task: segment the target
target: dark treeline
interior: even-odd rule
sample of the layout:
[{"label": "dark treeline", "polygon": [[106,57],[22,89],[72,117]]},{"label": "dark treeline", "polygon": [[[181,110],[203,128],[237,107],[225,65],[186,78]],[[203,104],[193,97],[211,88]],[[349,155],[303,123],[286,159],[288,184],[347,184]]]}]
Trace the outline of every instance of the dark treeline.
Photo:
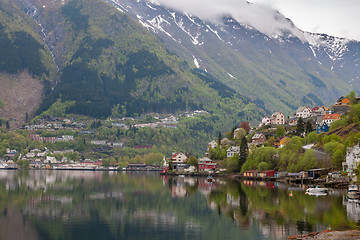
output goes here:
[{"label": "dark treeline", "polygon": [[49,74],[46,68],[43,64],[41,60],[40,50],[45,48],[38,42],[28,33],[23,31],[13,32],[8,35],[5,31],[4,26],[0,24],[0,71],[11,73],[17,73],[24,69],[28,69],[28,70],[32,75],[41,76],[44,72],[47,76]]}]

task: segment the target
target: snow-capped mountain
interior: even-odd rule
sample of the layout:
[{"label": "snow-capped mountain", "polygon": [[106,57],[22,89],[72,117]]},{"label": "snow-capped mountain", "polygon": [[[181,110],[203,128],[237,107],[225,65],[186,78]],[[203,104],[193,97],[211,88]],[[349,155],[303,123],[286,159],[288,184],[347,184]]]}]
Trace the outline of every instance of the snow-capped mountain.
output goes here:
[{"label": "snow-capped mountain", "polygon": [[295,27],[290,20],[276,12],[275,19],[279,21],[281,27],[270,33],[263,29],[259,30],[248,23],[240,22],[230,15],[223,15],[221,19],[213,20],[203,20],[199,17],[171,9],[150,1],[118,0],[104,0],[114,6],[120,11],[131,16],[150,31],[159,36],[167,45],[169,49],[193,65],[215,76],[230,87],[264,105],[267,109],[289,111],[302,104],[316,104],[329,103],[341,95],[347,94],[351,90],[360,91],[359,77],[360,73],[359,62],[360,42],[319,34],[304,32]]}]

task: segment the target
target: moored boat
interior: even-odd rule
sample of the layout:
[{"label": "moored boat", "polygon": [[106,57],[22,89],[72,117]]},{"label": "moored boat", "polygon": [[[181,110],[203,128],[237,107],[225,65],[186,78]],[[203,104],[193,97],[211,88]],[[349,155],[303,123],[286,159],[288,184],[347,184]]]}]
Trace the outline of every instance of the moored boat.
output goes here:
[{"label": "moored boat", "polygon": [[211,176],[208,176],[207,178],[207,182],[211,183],[215,182],[215,178]]},{"label": "moored boat", "polygon": [[360,194],[359,188],[358,185],[350,185],[348,186],[347,197],[350,198],[359,198]]},{"label": "moored boat", "polygon": [[309,187],[308,189],[307,187],[305,194],[312,195],[327,195],[328,191],[328,188],[313,187]]}]

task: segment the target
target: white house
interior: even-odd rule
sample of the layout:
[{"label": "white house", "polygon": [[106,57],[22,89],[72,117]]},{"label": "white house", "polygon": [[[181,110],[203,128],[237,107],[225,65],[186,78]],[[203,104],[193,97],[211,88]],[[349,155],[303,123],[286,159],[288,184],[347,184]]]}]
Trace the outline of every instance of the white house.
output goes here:
[{"label": "white house", "polygon": [[261,123],[260,121],[259,127],[269,125],[271,124],[271,121],[269,117],[264,117],[261,119]]},{"label": "white house", "polygon": [[310,117],[312,112],[310,108],[305,106],[301,107],[299,107],[296,112],[296,117],[298,118],[302,117],[300,118],[306,118]]},{"label": "white house", "polygon": [[57,159],[55,157],[47,156],[45,161],[43,162],[46,163],[53,163],[51,164],[57,163]]},{"label": "white house", "polygon": [[272,125],[281,125],[285,124],[285,115],[281,112],[277,112],[273,113],[270,120]]},{"label": "white house", "polygon": [[188,158],[185,154],[180,152],[181,153],[177,152],[175,153],[173,153],[171,158],[168,160],[173,164],[183,164]]},{"label": "white house", "polygon": [[323,117],[322,121],[324,122],[329,126],[330,126],[332,122],[337,120],[341,119],[339,115],[340,114],[334,113],[336,114],[327,114]]},{"label": "white house", "polygon": [[343,169],[343,171],[345,171],[350,175],[352,174],[354,169],[357,169],[357,166],[360,161],[360,149],[359,144],[358,144],[353,147],[350,148],[350,147],[347,148],[346,157],[346,161],[342,163]]},{"label": "white house", "polygon": [[212,140],[212,141],[208,143],[208,150],[211,146],[212,149],[216,148],[218,144],[217,143],[215,140]]},{"label": "white house", "polygon": [[227,158],[233,157],[235,154],[240,154],[240,146],[231,146],[227,151]]}]

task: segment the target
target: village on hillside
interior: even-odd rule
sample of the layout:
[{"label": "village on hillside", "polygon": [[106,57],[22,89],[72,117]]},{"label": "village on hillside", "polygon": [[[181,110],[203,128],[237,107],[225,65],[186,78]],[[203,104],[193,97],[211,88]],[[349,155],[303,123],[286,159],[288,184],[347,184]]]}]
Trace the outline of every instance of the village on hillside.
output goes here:
[{"label": "village on hillside", "polygon": [[[305,106],[299,107],[292,116],[286,116],[281,112],[274,112],[271,116],[262,118],[257,128],[251,127],[249,123],[243,122],[223,136],[219,133],[218,139],[209,142],[207,151],[204,156],[198,159],[190,153],[180,152],[173,152],[170,158],[163,157],[154,165],[138,162],[129,162],[125,165],[121,165],[113,159],[88,159],[78,153],[76,148],[72,147],[75,140],[74,135],[83,136],[81,141],[95,147],[93,151],[99,153],[112,151],[124,147],[124,143],[118,139],[95,138],[94,131],[100,124],[120,129],[141,128],[177,128],[178,118],[174,116],[168,116],[160,118],[155,116],[150,122],[143,117],[135,118],[112,119],[103,121],[78,120],[56,117],[44,117],[24,126],[23,129],[29,131],[29,137],[30,141],[50,144],[61,143],[64,148],[50,151],[47,147],[40,149],[35,147],[26,152],[20,152],[14,149],[7,148],[5,158],[0,159],[0,168],[14,169],[18,167],[41,169],[103,170],[156,171],[161,171],[165,173],[200,173],[204,174],[242,172],[243,177],[269,177],[282,176],[290,172],[295,177],[312,176],[318,178],[322,175],[333,171],[332,177],[340,175],[334,173],[346,172],[348,176],[353,176],[357,168],[357,164],[360,160],[360,149],[358,144],[347,148],[344,158],[336,168],[333,163],[331,154],[316,146],[314,140],[310,140],[308,136],[312,134],[321,135],[329,132],[331,124],[339,120],[351,110],[351,104],[359,102],[360,98],[349,99],[348,97],[340,97],[332,107],[320,106],[311,107]],[[294,162],[292,167],[289,163],[275,164],[264,159],[258,164],[249,166],[248,162],[261,150],[272,151],[269,158],[276,162],[284,155],[272,149],[285,149],[294,136],[304,140],[300,145],[297,162],[301,160],[305,152],[312,151],[312,157],[322,164],[314,164],[313,159],[311,164],[300,165]],[[203,110],[183,113],[181,116],[190,118],[200,114],[209,114]],[[52,136],[35,133],[42,128],[54,133]],[[134,149],[142,149],[151,148],[151,146],[134,145]],[[318,167],[310,170],[309,166]]]},{"label": "village on hillside", "polygon": [[[247,178],[280,178],[285,176],[295,181],[303,180],[306,178],[317,179],[327,177],[328,180],[344,180],[346,175],[356,180],[356,172],[357,166],[360,160],[360,149],[359,144],[345,148],[345,156],[341,160],[340,165],[334,166],[331,154],[325,150],[318,148],[313,140],[308,142],[307,134],[312,133],[312,136],[329,133],[331,124],[341,119],[344,115],[350,111],[351,105],[351,100],[346,97],[340,97],[332,107],[320,106],[311,107],[305,106],[299,107],[293,116],[286,117],[282,112],[275,112],[269,117],[263,117],[260,122],[258,128],[253,128],[246,122],[241,123],[240,126],[225,134],[226,138],[219,135],[219,140],[212,140],[208,145],[208,150],[203,158],[199,158],[198,163],[198,170],[189,164],[188,160],[191,155],[179,152],[174,154],[168,161],[169,164],[164,168],[164,172],[173,171],[184,173],[195,172],[195,171],[211,173],[229,172],[231,165],[229,162],[231,158],[240,159],[242,154],[241,147],[241,138],[246,138],[247,148],[247,157],[258,150],[271,148],[275,149],[279,149],[283,148],[291,142],[291,136],[297,136],[305,140],[300,146],[301,150],[297,153],[302,156],[308,150],[312,151],[314,158],[318,164],[309,165],[318,167],[311,169],[305,165],[296,172],[289,171],[285,168],[279,169],[280,167],[273,164],[255,169],[244,169],[233,167],[233,172],[242,172],[241,176]],[[277,152],[271,157],[274,157],[274,162],[281,158]],[[360,97],[353,98],[354,103],[359,103]],[[279,170],[270,169],[266,169],[272,165]],[[254,164],[251,168],[257,167]]]}]

